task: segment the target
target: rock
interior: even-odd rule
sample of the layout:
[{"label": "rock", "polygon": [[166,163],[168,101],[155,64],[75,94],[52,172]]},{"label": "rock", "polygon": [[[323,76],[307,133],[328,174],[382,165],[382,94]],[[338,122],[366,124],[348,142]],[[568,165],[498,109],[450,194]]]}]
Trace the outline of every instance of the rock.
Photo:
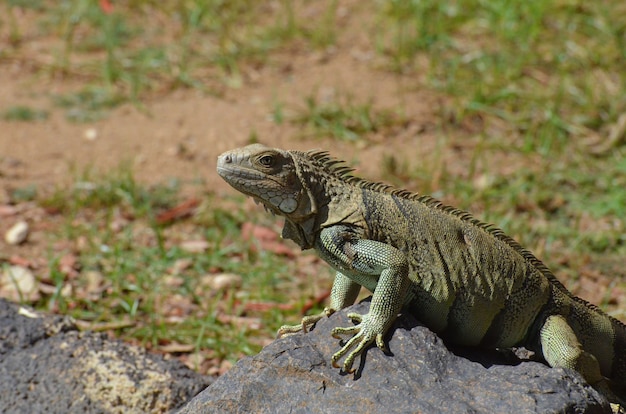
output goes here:
[{"label": "rock", "polygon": [[15,301],[32,301],[36,300],[40,297],[38,288],[39,284],[32,272],[27,268],[22,266],[15,265],[4,268],[0,275],[0,296]]},{"label": "rock", "polygon": [[224,290],[234,288],[238,288],[242,286],[243,281],[241,276],[236,274],[228,273],[220,273],[222,274],[208,275],[203,276],[201,284],[207,286],[213,290]]},{"label": "rock", "polygon": [[166,360],[161,356],[149,354],[143,349],[110,339],[104,333],[80,332],[70,318],[57,316],[46,316],[27,308],[0,299],[0,412],[13,413],[165,413],[177,408],[209,384],[209,378],[196,373],[177,360]]},{"label": "rock", "polygon": [[319,322],[316,328],[306,334],[298,334],[275,341],[263,349],[259,355],[242,359],[227,373],[193,399],[180,410],[178,414],[247,412],[262,413],[308,413],[347,412],[364,413],[382,412],[389,413],[544,413],[552,412],[575,413],[599,413],[610,412],[609,404],[574,371],[551,368],[539,362],[519,360],[511,353],[465,349],[451,352],[439,337],[421,325],[410,315],[401,316],[392,330],[389,346],[393,355],[386,355],[376,347],[367,350],[364,359],[355,361],[356,374],[344,374],[330,365],[331,355],[339,349],[339,342],[331,337],[330,330],[336,326],[350,326],[346,312],[367,313],[369,303],[361,303]]},{"label": "rock", "polygon": [[7,244],[14,245],[18,245],[24,242],[27,238],[29,234],[29,224],[25,221],[19,221],[8,229],[5,234],[5,240]]},{"label": "rock", "polygon": [[84,138],[89,141],[95,141],[98,137],[98,130],[95,128],[89,128],[84,131]]}]

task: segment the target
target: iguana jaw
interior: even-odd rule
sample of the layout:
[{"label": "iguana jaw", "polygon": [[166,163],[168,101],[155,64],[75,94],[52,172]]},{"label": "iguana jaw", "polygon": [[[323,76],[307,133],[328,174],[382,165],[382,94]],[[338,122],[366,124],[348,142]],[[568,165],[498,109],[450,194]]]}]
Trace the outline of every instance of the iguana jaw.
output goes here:
[{"label": "iguana jaw", "polygon": [[271,212],[275,214],[285,216],[298,221],[309,217],[314,213],[310,211],[302,211],[306,203],[301,203],[304,191],[298,178],[293,160],[288,152],[269,148],[260,144],[254,144],[243,148],[223,153],[218,157],[217,172],[222,178],[234,188],[261,203]]}]

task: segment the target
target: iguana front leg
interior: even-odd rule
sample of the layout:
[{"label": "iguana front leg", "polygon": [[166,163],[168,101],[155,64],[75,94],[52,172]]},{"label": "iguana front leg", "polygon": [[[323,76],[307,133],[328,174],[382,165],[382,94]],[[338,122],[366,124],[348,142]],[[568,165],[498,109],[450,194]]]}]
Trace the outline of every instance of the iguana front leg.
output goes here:
[{"label": "iguana front leg", "polygon": [[299,325],[284,325],[278,331],[277,337],[287,336],[302,331],[306,332],[320,320],[331,315],[336,311],[354,304],[360,290],[361,286],[340,272],[337,272],[332,286],[330,298],[331,299],[330,306],[326,307],[321,313],[314,315],[309,315],[304,317]]},{"label": "iguana front leg", "polygon": [[408,275],[409,269],[405,255],[399,250],[390,245],[381,242],[360,238],[357,232],[346,226],[335,226],[322,230],[316,248],[322,258],[357,284],[364,286],[374,293],[369,311],[366,315],[352,314],[347,315],[359,324],[345,328],[335,328],[332,333],[334,337],[344,334],[355,334],[337,353],[332,356],[332,365],[338,368],[338,361],[346,355],[343,365],[344,371],[351,372],[354,360],[371,344],[375,341],[378,347],[385,351],[384,336],[396,318],[404,303],[410,280]]}]

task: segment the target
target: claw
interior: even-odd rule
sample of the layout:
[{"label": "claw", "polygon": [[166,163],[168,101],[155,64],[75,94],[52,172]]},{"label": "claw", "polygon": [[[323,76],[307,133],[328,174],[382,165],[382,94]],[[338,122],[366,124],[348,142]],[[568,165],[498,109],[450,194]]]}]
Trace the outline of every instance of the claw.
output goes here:
[{"label": "claw", "polygon": [[357,334],[360,332],[360,328],[357,324],[357,326],[342,328],[343,327],[338,327],[334,328],[331,332],[331,335],[336,339],[343,339],[339,336],[341,335],[352,334]]},{"label": "claw", "polygon": [[300,325],[285,325],[280,327],[277,333],[277,338],[282,338],[280,337],[292,335],[304,330],[303,324],[298,324]]},{"label": "claw", "polygon": [[350,374],[355,372],[355,369],[352,368],[354,357],[351,353],[344,362],[343,366],[338,364],[338,360],[345,354],[342,349],[331,357],[331,365],[335,368],[340,369],[344,372]]},{"label": "claw", "polygon": [[341,369],[337,362],[338,358],[336,358],[336,354],[334,354],[331,358],[331,363],[332,367],[339,369]]},{"label": "claw", "polygon": [[356,313],[348,313],[347,316],[349,318],[354,322],[359,323],[361,323],[363,319],[363,315]]},{"label": "claw", "polygon": [[383,353],[388,354],[389,352],[389,350],[387,346],[384,341],[384,338],[382,334],[378,334],[377,336],[376,334],[376,343],[377,347],[383,351]]},{"label": "claw", "polygon": [[357,370],[353,368],[352,367],[353,363],[356,356],[354,352],[353,352],[348,355],[348,356],[344,362],[343,367],[344,372],[349,373],[349,374],[353,373]]},{"label": "claw", "polygon": [[[336,353],[331,358],[332,366],[336,368],[340,368],[338,362],[343,356],[347,354],[344,362],[342,368],[345,373],[350,373],[356,372],[352,367],[356,357],[362,354],[363,350],[373,342],[373,340],[369,340],[360,337],[363,335],[358,334],[353,337]],[[356,348],[351,352],[347,353],[356,345]]]},{"label": "claw", "polygon": [[301,332],[306,333],[320,320],[324,317],[328,317],[333,314],[335,310],[331,308],[325,308],[322,312],[316,315],[311,315],[303,317],[301,323],[297,325],[285,325],[279,328],[277,334],[277,338],[280,338],[284,336],[287,336]]}]

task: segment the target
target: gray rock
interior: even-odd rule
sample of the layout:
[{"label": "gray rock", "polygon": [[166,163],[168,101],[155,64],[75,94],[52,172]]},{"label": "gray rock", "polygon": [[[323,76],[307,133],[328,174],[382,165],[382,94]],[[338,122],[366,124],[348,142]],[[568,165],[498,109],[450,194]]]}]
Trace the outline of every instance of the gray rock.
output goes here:
[{"label": "gray rock", "polygon": [[46,316],[32,310],[0,299],[0,413],[163,413],[178,408],[209,384],[209,379],[194,372],[176,360],[166,360],[161,356],[149,354],[143,349],[110,339],[104,334],[89,332],[79,332],[71,319],[58,316]]},{"label": "gray rock", "polygon": [[[375,347],[368,349],[355,374],[344,374],[330,365],[330,356],[339,349],[338,340],[331,338],[330,331],[334,326],[349,326],[346,309],[318,323],[316,328],[309,333],[291,336],[275,341],[253,357],[244,358],[227,373],[189,402],[179,413],[351,413],[557,413],[611,413],[608,403],[574,371],[551,368],[539,362],[518,360],[512,353],[489,352],[463,349],[451,352],[439,338],[409,315],[400,316],[392,331],[389,346],[392,355],[386,355]],[[362,313],[368,312],[369,303],[361,303],[347,310]]]}]

